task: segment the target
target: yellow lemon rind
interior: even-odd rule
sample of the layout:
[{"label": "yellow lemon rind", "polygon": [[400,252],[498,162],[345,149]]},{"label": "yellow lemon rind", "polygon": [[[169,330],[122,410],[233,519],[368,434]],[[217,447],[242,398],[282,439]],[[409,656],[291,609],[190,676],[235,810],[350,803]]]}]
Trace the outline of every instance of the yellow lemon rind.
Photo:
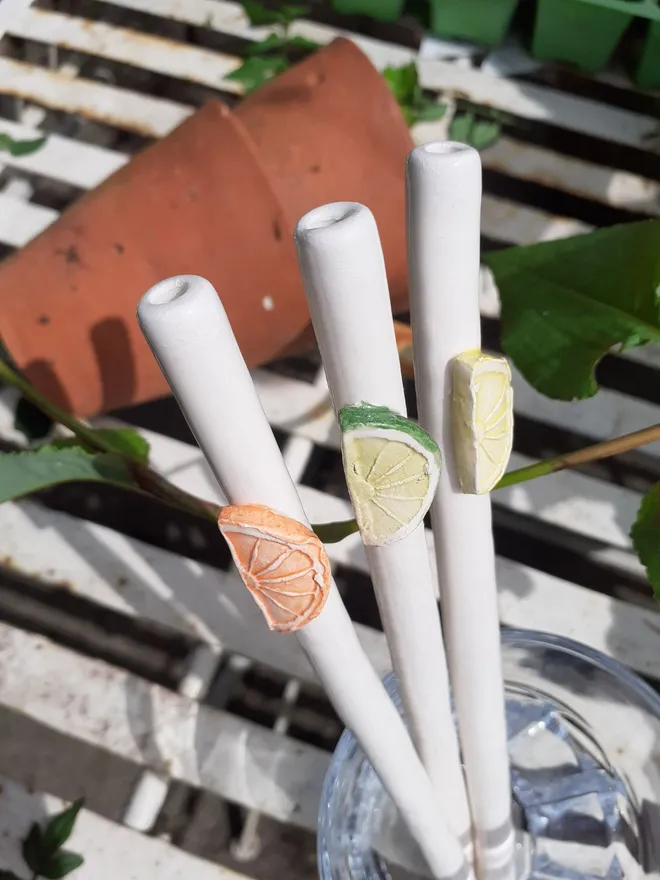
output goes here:
[{"label": "yellow lemon rind", "polygon": [[[453,359],[451,364],[452,386],[452,419],[453,447],[457,478],[463,494],[486,494],[494,489],[506,470],[513,446],[513,390],[511,386],[511,370],[505,358],[484,354],[479,351],[465,353]],[[493,409],[493,418],[502,423],[503,441],[497,463],[493,463],[487,480],[480,479],[480,455],[486,454],[481,448],[477,427],[478,380],[488,373],[500,373],[505,381],[504,394]]]}]

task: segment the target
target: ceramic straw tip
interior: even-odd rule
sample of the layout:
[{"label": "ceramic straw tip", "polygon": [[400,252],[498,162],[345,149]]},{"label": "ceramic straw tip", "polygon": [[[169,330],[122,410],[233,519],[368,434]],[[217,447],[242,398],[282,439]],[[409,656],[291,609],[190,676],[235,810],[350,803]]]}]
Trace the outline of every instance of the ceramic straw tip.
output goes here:
[{"label": "ceramic straw tip", "polygon": [[[311,262],[332,260],[338,267],[344,266],[344,271],[351,270],[354,256],[364,253],[365,248],[369,255],[377,254],[379,267],[383,261],[378,228],[373,214],[366,206],[355,202],[335,202],[320,206],[305,214],[296,225],[294,238],[303,275]],[[369,263],[369,270],[373,272],[373,267]]]},{"label": "ceramic straw tip", "polygon": [[208,280],[202,277],[193,275],[177,275],[164,280],[151,287],[142,297],[138,305],[137,314],[138,321],[145,334],[152,321],[175,320],[184,312],[189,313],[191,309],[200,308],[200,301],[209,300],[215,305],[220,303],[214,287]]},{"label": "ceramic straw tip", "polygon": [[[481,163],[478,151],[468,145],[448,141],[427,143],[416,148],[409,154],[406,171],[407,207],[407,237],[411,316],[415,341],[414,352],[418,394],[430,398],[426,418],[431,418],[430,410],[436,411],[432,397],[447,400],[445,367],[450,357],[481,347],[478,282],[479,278],[481,193]],[[442,440],[446,448],[451,438],[443,433]]]},{"label": "ceramic straw tip", "polygon": [[373,218],[371,211],[366,207],[356,202],[336,202],[326,204],[311,210],[301,218],[296,226],[294,235],[296,240],[304,239],[322,229],[332,229],[335,234],[345,235],[351,238],[354,232],[355,226],[363,222],[365,217]]},{"label": "ceramic straw tip", "polygon": [[352,262],[345,255],[359,253],[362,248],[372,248],[375,244],[380,252],[380,241],[375,219],[368,207],[355,202],[336,202],[323,205],[314,209],[303,216],[295,228],[294,237],[302,272],[309,268],[308,261],[329,258],[344,264]]},{"label": "ceramic straw tip", "polygon": [[[364,205],[353,202],[336,202],[320,206],[304,215],[295,228],[294,236],[301,272],[306,285],[309,304],[312,309],[312,319],[316,318],[313,309],[316,300],[327,296],[335,285],[376,285],[379,295],[388,296],[384,260],[376,221],[371,211]],[[351,303],[360,288],[356,286],[351,292]],[[322,324],[315,324],[317,334]]]},{"label": "ceramic straw tip", "polygon": [[453,141],[436,141],[423,144],[413,149],[408,156],[408,162],[419,161],[420,157],[433,157],[432,161],[436,163],[450,163],[453,165],[460,162],[472,162],[479,159],[479,152],[473,147],[464,143]]},{"label": "ceramic straw tip", "polygon": [[458,184],[467,179],[478,180],[480,186],[481,170],[481,163],[478,151],[469,145],[452,141],[439,141],[421,145],[412,150],[407,159],[407,175],[423,175],[428,178],[436,178],[440,182],[445,183],[449,180]]},{"label": "ceramic straw tip", "polygon": [[177,299],[186,294],[190,287],[190,281],[184,276],[175,276],[159,283],[153,287],[147,292],[145,297],[147,302],[152,305],[165,305]]},{"label": "ceramic straw tip", "polygon": [[305,516],[295,487],[286,469],[223,306],[216,290],[209,280],[195,275],[179,275],[165,280],[151,288],[142,296],[138,308],[138,320],[144,335],[198,443],[231,505],[240,505],[260,503],[304,523]]},{"label": "ceramic straw tip", "polygon": [[458,153],[463,155],[477,152],[473,147],[465,143],[454,141],[437,141],[420,145],[416,150],[411,151],[412,154],[418,150],[424,153],[446,156],[456,156]]},{"label": "ceramic straw tip", "polygon": [[[405,403],[390,308],[387,274],[377,225],[373,214],[366,206],[353,202],[338,202],[321,206],[304,215],[294,231],[297,254],[312,319],[336,411],[363,400],[405,413]],[[366,360],[372,369],[363,369]]]}]

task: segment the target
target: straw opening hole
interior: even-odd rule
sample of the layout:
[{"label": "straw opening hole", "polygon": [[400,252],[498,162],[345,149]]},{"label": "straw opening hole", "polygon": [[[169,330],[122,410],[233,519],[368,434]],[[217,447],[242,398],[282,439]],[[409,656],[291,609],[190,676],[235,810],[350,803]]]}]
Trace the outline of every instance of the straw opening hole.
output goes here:
[{"label": "straw opening hole", "polygon": [[449,155],[471,150],[472,148],[467,144],[451,141],[439,141],[437,142],[433,142],[423,145],[422,149],[427,153],[445,155]]},{"label": "straw opening hole", "polygon": [[150,303],[154,305],[164,305],[172,302],[186,293],[189,289],[189,282],[183,278],[179,277],[174,277],[163,282],[152,289],[149,293],[147,298]]},{"label": "straw opening hole", "polygon": [[305,225],[306,230],[313,230],[327,228],[345,221],[354,217],[359,210],[360,206],[349,204],[338,203],[324,206],[312,212],[307,218]]}]

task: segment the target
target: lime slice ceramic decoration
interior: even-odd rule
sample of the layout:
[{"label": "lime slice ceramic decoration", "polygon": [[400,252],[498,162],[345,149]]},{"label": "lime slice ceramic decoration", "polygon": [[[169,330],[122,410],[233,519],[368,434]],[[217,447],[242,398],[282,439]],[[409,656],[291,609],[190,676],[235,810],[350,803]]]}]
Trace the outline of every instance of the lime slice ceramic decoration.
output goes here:
[{"label": "lime slice ceramic decoration", "polygon": [[245,584],[262,611],[271,630],[282,632],[295,631],[318,616],[323,608],[331,586],[331,569],[325,548],[313,531],[301,523],[259,504],[223,507],[219,517],[219,527],[230,548],[234,561]]},{"label": "lime slice ceramic decoration", "polygon": [[361,403],[342,408],[339,413],[339,423],[342,433],[342,454],[347,484],[359,528],[365,545],[383,546],[401,539],[412,532],[422,521],[429,508],[437,487],[441,460],[439,448],[433,439],[415,423],[386,407]]},{"label": "lime slice ceramic decoration", "polygon": [[464,353],[452,360],[452,408],[454,451],[458,478],[462,491],[469,494],[485,494],[493,489],[505,471],[512,450],[513,434],[513,391],[511,385],[511,370],[505,358],[487,355],[478,350]]}]

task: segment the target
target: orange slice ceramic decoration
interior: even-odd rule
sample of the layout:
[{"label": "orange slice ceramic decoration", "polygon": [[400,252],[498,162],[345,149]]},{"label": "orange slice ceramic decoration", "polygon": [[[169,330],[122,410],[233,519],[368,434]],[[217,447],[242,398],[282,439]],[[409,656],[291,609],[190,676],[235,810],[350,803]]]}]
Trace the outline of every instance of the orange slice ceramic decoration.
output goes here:
[{"label": "orange slice ceramic decoration", "polygon": [[219,517],[219,527],[230,548],[235,563],[244,582],[262,611],[271,630],[282,632],[295,631],[317,617],[325,604],[331,584],[330,564],[324,546],[313,531],[301,523],[260,505],[224,506]]}]

